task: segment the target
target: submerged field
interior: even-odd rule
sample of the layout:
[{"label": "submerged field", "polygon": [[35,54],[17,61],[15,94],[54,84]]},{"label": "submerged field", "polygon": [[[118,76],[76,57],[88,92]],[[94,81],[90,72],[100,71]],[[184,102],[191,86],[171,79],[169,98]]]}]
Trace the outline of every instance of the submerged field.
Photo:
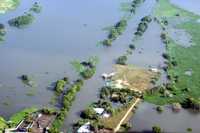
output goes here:
[{"label": "submerged field", "polygon": [[[156,104],[166,104],[176,102],[182,102],[188,97],[192,97],[198,100],[199,98],[200,92],[199,88],[200,84],[199,80],[200,76],[200,59],[199,61],[200,55],[199,51],[200,49],[200,37],[199,39],[200,31],[200,23],[198,22],[197,22],[200,17],[192,13],[179,8],[169,3],[169,1],[164,0],[160,0],[157,7],[155,11],[155,15],[158,19],[162,20],[163,18],[169,22],[168,26],[169,24],[173,25],[173,28],[179,29],[183,29],[184,30],[191,35],[192,39],[191,41],[192,45],[192,46],[188,47],[184,47],[179,44],[175,43],[175,41],[170,38],[171,40],[169,44],[168,43],[166,47],[167,49],[167,53],[170,57],[170,59],[173,59],[178,64],[175,66],[170,66],[167,71],[168,74],[173,85],[173,89],[171,92],[174,96],[170,98],[163,97],[159,92],[155,92],[154,95],[147,95],[145,96],[145,100]],[[179,79],[175,83],[174,79],[175,77]],[[187,91],[184,90],[189,90]]]},{"label": "submerged field", "polygon": [[[0,77],[0,101],[0,117],[0,133],[8,124],[7,120],[11,120],[14,125],[18,124],[27,114],[35,111],[35,108],[27,109],[20,112],[20,110],[33,105],[38,108],[45,107],[53,107],[57,109],[61,108],[59,117],[53,124],[56,130],[61,127],[61,131],[65,132],[72,131],[72,125],[78,120],[80,115],[86,107],[100,98],[112,103],[105,109],[112,117],[103,119],[100,122],[94,118],[94,110],[91,116],[93,127],[99,124],[103,124],[107,128],[113,129],[117,127],[130,106],[121,106],[127,104],[131,98],[139,97],[150,103],[162,105],[177,102],[182,103],[189,97],[199,101],[200,71],[200,52],[200,17],[192,13],[179,8],[169,3],[169,0],[159,0],[156,5],[156,0],[147,0],[135,9],[136,5],[126,2],[133,7],[135,11],[121,28],[118,27],[120,21],[127,15],[119,11],[120,4],[124,0],[116,1],[104,1],[92,0],[88,1],[74,0],[69,1],[60,0],[59,4],[56,0],[46,1],[24,0],[14,12],[2,15],[2,23],[6,26],[8,33],[0,49],[0,58],[1,62]],[[148,106],[149,103],[143,102],[139,107],[136,117],[137,122],[133,121],[133,129],[139,127],[142,131],[146,126],[151,130],[152,124],[160,124],[160,115],[163,119],[161,126],[169,128],[169,124],[173,119],[171,112],[163,107],[164,115],[156,114],[156,105]],[[138,90],[143,92],[153,87],[156,83],[158,74],[153,73],[152,69],[157,69],[161,76],[161,83],[166,82],[166,74],[170,84],[169,97],[164,97],[162,89],[143,95],[132,91]],[[107,87],[102,91],[105,84],[110,83],[102,80],[102,74],[114,72],[112,71],[119,71],[113,78],[117,82],[109,82],[126,86],[124,90],[119,90]],[[15,9],[20,0],[0,0],[0,13]],[[32,12],[38,17],[35,22],[29,21],[21,25],[29,25],[17,28],[20,20],[25,17],[15,18],[27,11]],[[144,25],[140,20],[146,17],[153,20],[145,24],[144,31],[135,40],[135,34],[139,26]],[[108,47],[97,45],[99,41],[111,37],[113,46]],[[26,74],[29,80],[37,84],[34,88],[25,84],[20,79]],[[170,28],[187,34],[178,35],[173,38],[168,34]],[[115,66],[116,60],[120,57],[127,57],[124,66]],[[109,25],[115,25],[115,29],[112,34],[106,33],[102,29]],[[73,86],[74,81],[80,78],[84,79],[84,83],[79,89]],[[162,33],[166,33],[166,38],[170,40],[166,45],[161,41]],[[196,120],[192,124],[196,123],[199,117],[194,118],[193,115],[186,115],[188,121]],[[99,60],[97,64],[89,59],[87,59],[92,56],[97,56]],[[6,22],[14,17],[14,27],[10,27]],[[127,117],[124,123],[128,122],[136,107]],[[184,116],[187,110],[179,114],[180,125],[186,124],[181,122],[180,114]],[[182,41],[189,44],[185,46],[178,43]],[[41,9],[38,5],[42,6],[44,10],[39,14]],[[177,131],[178,127],[173,127],[172,130]],[[161,69],[167,64],[165,71]],[[77,68],[77,72],[73,71],[73,67]],[[144,113],[150,115],[150,118],[142,113]],[[155,22],[157,18],[161,23]],[[101,95],[108,92],[107,96]],[[54,96],[54,90],[58,91]],[[168,86],[164,84],[161,88]],[[102,103],[96,104],[100,107]],[[133,66],[131,69],[126,66]],[[33,3],[37,8],[33,8]],[[62,11],[57,12],[57,8]],[[116,33],[117,28],[120,33]],[[62,85],[58,85],[60,80]],[[154,13],[152,13],[155,5]]]}]

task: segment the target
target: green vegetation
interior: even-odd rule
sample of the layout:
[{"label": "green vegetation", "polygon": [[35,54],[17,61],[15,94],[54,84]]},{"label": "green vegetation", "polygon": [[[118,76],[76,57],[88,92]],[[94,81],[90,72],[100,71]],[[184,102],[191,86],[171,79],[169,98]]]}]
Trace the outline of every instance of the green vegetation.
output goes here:
[{"label": "green vegetation", "polygon": [[189,132],[192,132],[192,128],[187,128],[188,133]]},{"label": "green vegetation", "polygon": [[134,0],[130,3],[123,3],[122,8],[123,11],[127,11],[131,13],[131,14],[135,14],[136,10],[136,9],[141,3],[145,1],[146,0]]},{"label": "green vegetation", "polygon": [[74,68],[79,74],[82,78],[87,79],[91,78],[95,73],[96,71],[96,66],[98,62],[98,58],[96,57],[91,57],[86,61],[81,62],[77,60],[76,60],[72,62],[72,64]]},{"label": "green vegetation", "polygon": [[131,50],[135,50],[135,45],[131,44],[130,43],[129,47]]},{"label": "green vegetation", "polygon": [[22,82],[28,86],[33,87],[37,86],[36,85],[36,84],[30,76],[26,75],[23,75],[19,78],[21,78]]},{"label": "green vegetation", "polygon": [[142,18],[140,23],[139,23],[136,33],[135,31],[135,35],[140,36],[142,36],[147,29],[148,28],[148,24],[152,21],[152,18],[150,16],[146,16]]},{"label": "green vegetation", "polygon": [[31,108],[27,108],[15,114],[11,117],[9,121],[10,123],[9,124],[13,127],[20,123],[20,121],[21,121],[27,116],[32,113],[37,111],[39,109],[32,107]]},{"label": "green vegetation", "polygon": [[5,37],[6,31],[5,26],[2,24],[0,24],[0,42],[4,40],[4,35]]},{"label": "green vegetation", "polygon": [[0,5],[0,14],[3,13],[4,13],[10,10],[13,10],[19,5],[20,1],[21,0],[1,0]]},{"label": "green vegetation", "polygon": [[30,9],[30,11],[33,11],[35,13],[40,13],[42,9],[43,8],[39,5],[38,1],[37,3],[36,1]]},{"label": "green vegetation", "polygon": [[128,59],[126,55],[125,55],[118,57],[116,61],[116,64],[122,65],[126,65],[128,63],[126,63]]},{"label": "green vegetation", "polygon": [[72,103],[75,99],[76,95],[76,93],[81,90],[79,89],[83,86],[83,82],[82,80],[78,80],[74,82],[75,83],[71,85],[71,86],[65,94],[64,92],[62,103],[62,109],[61,107],[60,112],[55,120],[52,125],[51,130],[50,128],[50,133],[59,133],[59,130],[63,124],[64,120],[68,113],[68,110],[69,112],[71,105],[72,107]]},{"label": "green vegetation", "polygon": [[5,118],[0,117],[0,133],[3,133],[3,131],[7,126],[7,122],[3,119]]},{"label": "green vegetation", "polygon": [[109,32],[108,38],[103,41],[103,45],[107,46],[111,46],[113,41],[117,39],[125,30],[127,26],[127,20],[124,19],[120,20],[114,27],[113,26]]},{"label": "green vegetation", "polygon": [[28,25],[32,23],[34,19],[34,16],[30,13],[24,13],[24,15],[19,16],[8,21],[9,25],[12,26],[16,27],[21,28]]},{"label": "green vegetation", "polygon": [[163,107],[161,106],[157,106],[156,108],[157,112],[162,113],[163,111]]},{"label": "green vegetation", "polygon": [[56,82],[55,90],[58,95],[60,95],[64,90],[65,85],[68,83],[68,78],[63,78],[65,79],[59,80]]},{"label": "green vegetation", "polygon": [[[166,69],[170,83],[167,87],[165,91],[156,90],[151,94],[146,94],[144,97],[145,100],[153,103],[161,105],[175,102],[184,104],[187,103],[187,107],[198,108],[199,102],[200,91],[199,90],[200,83],[199,82],[200,68],[199,70],[200,62],[199,60],[200,56],[200,40],[199,36],[200,32],[200,25],[197,21],[200,17],[182,9],[176,7],[170,4],[168,0],[159,0],[159,2],[155,12],[156,17],[161,21],[164,17],[166,20],[173,20],[171,19],[179,20],[179,16],[186,19],[188,21],[181,22],[175,27],[178,28],[183,29],[187,32],[192,36],[192,41],[193,45],[187,48],[181,46],[177,44],[172,40],[166,34],[161,35],[162,39],[168,40],[166,44],[167,52],[164,56],[167,61],[167,65],[168,65]],[[189,76],[184,73],[189,69],[191,69],[193,73]],[[164,92],[168,92],[169,96],[164,96]],[[170,25],[171,22],[172,21],[168,21]],[[175,14],[179,14],[178,16]]]},{"label": "green vegetation", "polygon": [[162,133],[161,128],[158,126],[153,126],[152,128],[152,132],[155,133]]}]

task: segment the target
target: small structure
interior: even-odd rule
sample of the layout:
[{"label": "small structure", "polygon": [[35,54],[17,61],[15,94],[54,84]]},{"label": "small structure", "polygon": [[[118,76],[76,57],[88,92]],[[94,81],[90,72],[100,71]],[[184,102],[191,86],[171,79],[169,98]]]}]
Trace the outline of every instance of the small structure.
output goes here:
[{"label": "small structure", "polygon": [[104,111],[104,108],[93,108],[94,110],[97,114],[102,115]]},{"label": "small structure", "polygon": [[180,103],[173,103],[172,106],[172,110],[175,112],[180,112],[181,108],[182,108]]},{"label": "small structure", "polygon": [[92,131],[90,129],[90,122],[88,122],[86,123],[80,127],[77,131],[79,133],[91,133]]},{"label": "small structure", "polygon": [[51,125],[55,119],[56,117],[56,113],[47,114],[40,111],[39,111],[37,112],[36,112],[32,114],[20,122],[17,126],[18,127],[7,129],[5,129],[5,133],[27,133],[31,131],[31,133],[46,133]]},{"label": "small structure", "polygon": [[159,73],[161,71],[159,69],[155,68],[150,68],[149,70],[155,73]]},{"label": "small structure", "polygon": [[101,116],[101,117],[106,118],[110,117],[110,114],[106,112],[104,108],[93,108],[96,113]]},{"label": "small structure", "polygon": [[113,72],[109,74],[104,73],[103,72],[102,77],[104,80],[109,79],[110,79],[116,74]]}]

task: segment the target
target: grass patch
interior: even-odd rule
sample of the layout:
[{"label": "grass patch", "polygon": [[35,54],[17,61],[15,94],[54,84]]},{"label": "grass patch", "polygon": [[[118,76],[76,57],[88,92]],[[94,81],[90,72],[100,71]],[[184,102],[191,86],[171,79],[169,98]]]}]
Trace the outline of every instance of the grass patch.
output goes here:
[{"label": "grass patch", "polygon": [[[172,40],[171,39],[167,45],[167,53],[169,56],[169,62],[172,58],[175,61],[177,65],[175,66],[172,65],[168,66],[167,72],[169,76],[174,89],[170,90],[170,91],[173,95],[173,97],[163,97],[161,93],[157,91],[152,94],[151,95],[147,94],[144,96],[145,100],[152,103],[161,105],[170,103],[179,102],[184,102],[186,98],[191,97],[196,98],[194,99],[198,100],[200,93],[199,87],[200,85],[199,78],[200,80],[200,59],[199,61],[200,55],[200,37],[199,39],[200,31],[200,24],[196,22],[198,21],[196,20],[200,17],[170,4],[168,0],[160,0],[155,12],[156,17],[160,18],[165,17],[168,19],[178,17],[174,15],[178,13],[179,13],[181,17],[185,17],[190,18],[185,22],[179,24],[175,27],[183,29],[187,32],[192,36],[192,42],[194,45],[188,48],[183,47],[177,44]],[[192,75],[189,76],[184,73],[189,69],[193,70],[192,71]],[[177,76],[178,78],[177,82],[176,80],[175,82],[175,76],[177,80]]]},{"label": "grass patch", "polygon": [[131,106],[131,103],[133,102],[128,103],[130,104],[123,106],[125,107],[120,108],[120,109],[119,111],[115,111],[115,112],[112,116],[108,118],[104,118],[100,119],[100,123],[101,123],[103,124],[105,128],[112,129],[112,130],[117,127],[117,126],[121,120],[127,112]]},{"label": "grass patch", "polygon": [[34,107],[30,107],[32,108],[27,108],[15,114],[11,117],[9,121],[10,121],[12,126],[15,126],[21,122],[19,121],[21,121],[28,115],[32,113],[37,111],[38,109]]},{"label": "grass patch", "polygon": [[122,80],[126,82],[128,82],[124,85],[131,89],[136,89],[142,91],[147,89],[150,88],[152,79],[155,77],[156,77],[157,74],[147,70],[138,68],[131,66],[115,65],[116,72],[117,72],[115,76],[114,75],[114,80]]},{"label": "grass patch", "polygon": [[0,133],[3,133],[3,131],[7,126],[7,122],[3,119],[5,118],[0,117]]}]

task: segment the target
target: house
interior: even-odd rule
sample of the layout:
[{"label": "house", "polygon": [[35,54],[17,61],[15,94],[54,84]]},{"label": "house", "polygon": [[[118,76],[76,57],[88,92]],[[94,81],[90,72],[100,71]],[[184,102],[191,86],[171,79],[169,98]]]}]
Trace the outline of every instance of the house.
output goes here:
[{"label": "house", "polygon": [[93,108],[96,113],[101,116],[101,117],[106,118],[110,117],[110,114],[106,112],[104,108]]},{"label": "house", "polygon": [[104,111],[104,108],[93,108],[94,110],[97,114],[102,115]]},{"label": "house", "polygon": [[102,77],[104,80],[109,79],[111,79],[114,75],[115,77],[115,73],[113,72],[109,74],[104,73],[103,72]]},{"label": "house", "polygon": [[80,127],[77,131],[79,133],[91,133],[92,131],[90,129],[90,122],[88,122],[86,123]]},{"label": "house", "polygon": [[156,68],[150,68],[149,70],[153,72],[158,73],[160,72],[160,70]]}]

